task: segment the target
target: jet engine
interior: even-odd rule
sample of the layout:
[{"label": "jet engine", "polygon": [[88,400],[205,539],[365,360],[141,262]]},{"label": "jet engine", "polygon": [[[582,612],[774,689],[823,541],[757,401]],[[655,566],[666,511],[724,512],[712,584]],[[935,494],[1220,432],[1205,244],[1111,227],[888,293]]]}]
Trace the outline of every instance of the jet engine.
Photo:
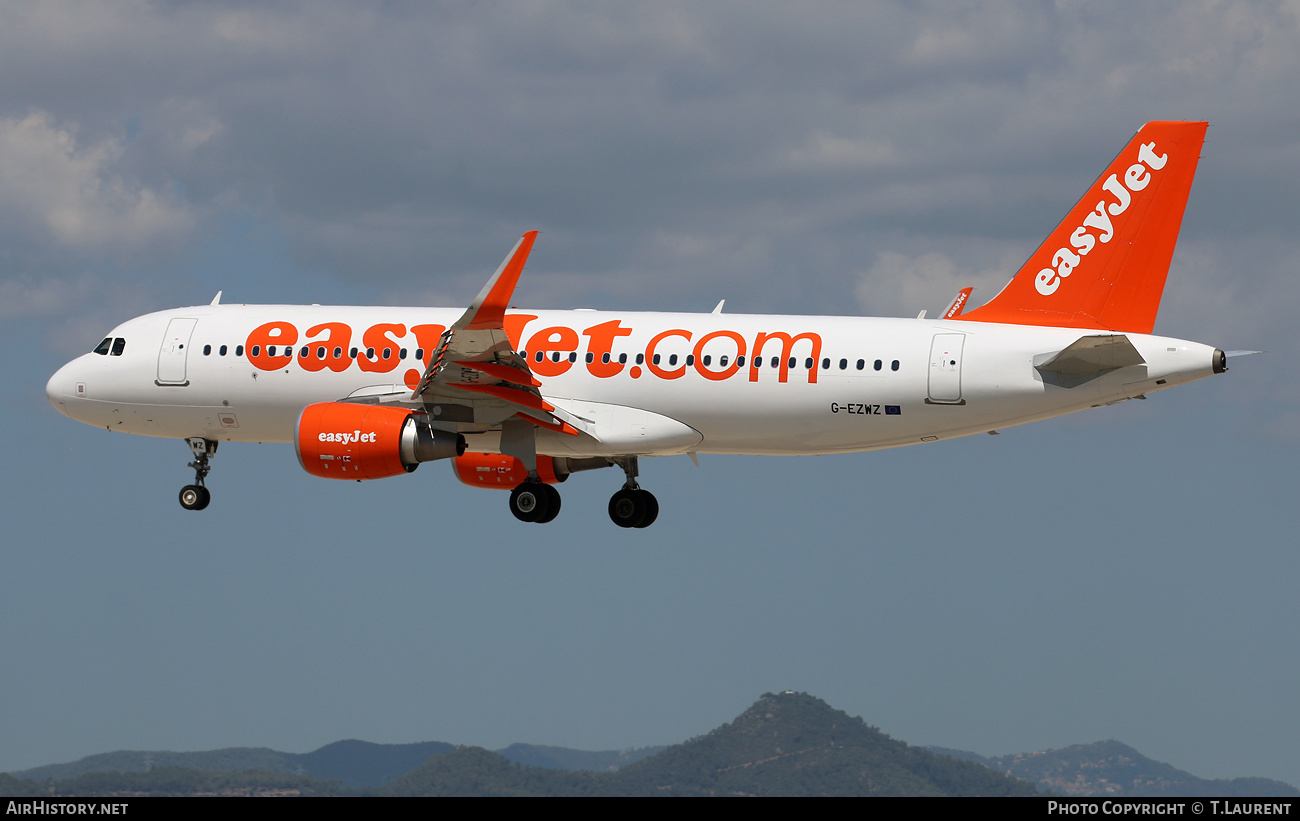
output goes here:
[{"label": "jet engine", "polygon": [[466,448],[464,436],[431,428],[424,413],[396,407],[338,402],[311,404],[303,410],[297,422],[294,442],[300,464],[307,473],[324,478],[355,480],[382,478],[414,471],[421,462],[458,457]]},{"label": "jet engine", "polygon": [[[528,473],[522,461],[513,456],[471,452],[456,456],[452,464],[455,475],[464,484],[476,487],[510,490],[528,480]],[[602,457],[579,458],[565,457],[552,457],[540,454],[536,457],[538,477],[544,484],[557,484],[565,481],[571,473],[584,470],[609,467],[612,462]]]}]

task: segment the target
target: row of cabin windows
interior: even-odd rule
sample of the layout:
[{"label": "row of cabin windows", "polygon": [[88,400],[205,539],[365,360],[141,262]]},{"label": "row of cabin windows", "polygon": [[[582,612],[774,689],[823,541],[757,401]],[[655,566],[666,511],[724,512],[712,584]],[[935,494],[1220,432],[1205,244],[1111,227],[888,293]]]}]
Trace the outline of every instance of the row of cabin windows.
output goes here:
[{"label": "row of cabin windows", "polygon": [[[311,358],[313,354],[318,359],[325,359],[329,351],[324,345],[313,348],[304,345],[296,354],[301,358]],[[278,346],[272,345],[266,347],[266,355],[273,357],[280,356],[291,358],[295,355],[292,346]],[[363,354],[370,359],[391,359],[395,353],[393,348],[384,348],[378,357],[374,348],[367,348]],[[332,349],[332,359],[344,358],[343,350],[340,346]],[[256,357],[261,355],[261,345],[253,345],[249,350],[251,356]],[[409,354],[406,348],[396,349],[398,359],[405,360]],[[228,353],[228,346],[222,345],[217,348],[217,355],[225,357]],[[348,351],[348,358],[356,359],[360,351],[354,347]],[[203,354],[207,356],[213,354],[213,346],[209,344],[203,347]],[[236,356],[243,356],[244,345],[236,345],[234,351]],[[415,359],[423,359],[424,349],[420,348],[415,351]]]},{"label": "row of cabin windows", "polygon": [[106,355],[119,356],[123,353],[126,342],[124,338],[111,338],[106,338],[92,351],[99,355]]},{"label": "row of cabin windows", "polygon": [[[99,354],[106,354],[121,355],[126,340],[106,338],[94,351]],[[292,347],[271,345],[266,348],[267,356],[292,358],[294,354]],[[323,345],[313,349],[316,359],[325,359],[328,349]],[[297,353],[302,358],[310,358],[313,352],[311,346],[304,346]],[[837,362],[839,371],[849,370],[850,359],[842,358]],[[677,366],[679,358],[676,353],[667,356],[668,366]],[[381,351],[381,359],[392,359],[394,349],[386,348]],[[854,368],[859,371],[866,370],[867,362],[863,359],[857,359]],[[831,370],[833,360],[824,357],[821,363],[822,370]],[[542,350],[533,354],[534,362],[541,363],[547,356]],[[718,366],[725,368],[731,359],[724,354],[718,358]],[[877,359],[871,364],[874,371],[882,371],[884,366],[883,360]],[[706,367],[712,366],[712,355],[703,355],[700,363]],[[333,359],[343,358],[343,348],[335,347],[332,352]],[[377,359],[375,348],[367,348],[364,355],[369,359]],[[780,368],[780,357],[770,357],[770,368]],[[407,357],[407,348],[397,349],[397,358],[404,361]],[[742,355],[735,357],[736,367],[744,367],[746,357]],[[607,352],[601,355],[601,363],[608,364],[612,361],[611,354]],[[225,344],[216,349],[219,356],[226,356],[229,350]],[[352,359],[358,358],[359,348],[352,347],[347,355]],[[813,358],[805,358],[804,369],[812,370],[814,363]],[[643,353],[635,355],[635,364],[642,365],[646,361]],[[895,359],[890,362],[890,371],[898,371],[901,363]],[[260,356],[260,345],[250,347],[250,354],[255,357]],[[694,354],[685,356],[685,364],[692,367],[695,363]],[[617,356],[619,364],[627,364],[628,354],[622,353]],[[558,363],[561,359],[561,352],[551,352],[551,361]],[[567,356],[569,363],[577,363],[577,352],[570,352]],[[796,357],[789,357],[787,368],[795,368],[798,361]],[[425,349],[420,348],[415,350],[415,358],[422,361]],[[213,345],[204,345],[203,355],[212,355]],[[663,359],[659,353],[652,357],[653,364],[660,365]],[[588,351],[584,360],[589,364],[594,362],[594,354]],[[242,356],[245,348],[237,344],[234,355]],[[519,354],[527,361],[528,353],[522,350]],[[763,367],[761,358],[755,362],[755,367]]]},{"label": "row of cabin windows", "polygon": [[[547,355],[540,350],[533,354],[534,361],[538,363],[545,361]],[[821,364],[822,370],[831,370],[832,362],[831,358],[823,358]],[[712,355],[704,355],[701,359],[701,364],[706,367],[712,366]],[[718,357],[718,366],[726,368],[730,360],[727,355]],[[883,360],[877,359],[872,364],[873,371],[881,371],[884,366]],[[849,360],[841,358],[838,363],[839,370],[849,370]],[[863,359],[857,359],[855,366],[856,370],[866,370],[867,362]],[[667,357],[669,366],[676,366],[679,358],[677,354],[672,354]],[[770,357],[770,368],[780,368],[780,357]],[[743,354],[735,358],[736,367],[744,367],[746,358]],[[813,358],[805,358],[803,367],[809,370],[813,368],[814,362]],[[561,361],[561,352],[552,352],[550,356],[551,361],[557,363]],[[890,371],[898,371],[900,367],[900,360],[891,360]],[[637,353],[634,364],[643,365],[645,359],[644,354]],[[787,368],[796,368],[798,360],[794,357],[790,357],[787,363]],[[684,362],[688,366],[694,366],[695,355],[687,355]],[[602,363],[608,364],[612,361],[610,353],[603,353],[601,357]],[[653,365],[661,365],[661,354],[655,354],[652,358]],[[627,354],[619,354],[617,358],[620,364],[627,364]],[[578,354],[570,352],[567,357],[569,362],[576,363]],[[594,362],[594,353],[587,352],[585,361],[589,364]],[[521,355],[526,361],[528,357],[527,351],[521,351]],[[761,359],[755,365],[761,368],[763,363]]]}]

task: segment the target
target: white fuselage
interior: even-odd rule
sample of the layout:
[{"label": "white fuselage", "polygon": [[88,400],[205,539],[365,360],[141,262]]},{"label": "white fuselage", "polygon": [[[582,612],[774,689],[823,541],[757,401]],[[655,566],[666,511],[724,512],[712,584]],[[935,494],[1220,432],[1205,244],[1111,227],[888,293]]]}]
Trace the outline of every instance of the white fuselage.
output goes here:
[{"label": "white fuselage", "polygon": [[[1146,363],[1113,369],[1069,387],[1047,378],[1034,366],[1094,330],[939,320],[808,316],[511,310],[505,327],[541,383],[541,395],[556,407],[593,422],[600,436],[571,436],[540,429],[536,451],[551,455],[664,455],[676,453],[821,454],[887,448],[977,433],[1107,404],[1212,375],[1214,351],[1210,346],[1157,336],[1126,334]],[[49,380],[46,393],[59,412],[88,424],[143,435],[228,441],[289,442],[304,406],[362,395],[411,391],[441,334],[463,311],[431,308],[211,305],[163,311],[136,318],[114,329],[110,338],[125,340],[119,355],[90,353],[71,361]],[[458,425],[473,451],[497,453],[499,436],[472,424]]]}]

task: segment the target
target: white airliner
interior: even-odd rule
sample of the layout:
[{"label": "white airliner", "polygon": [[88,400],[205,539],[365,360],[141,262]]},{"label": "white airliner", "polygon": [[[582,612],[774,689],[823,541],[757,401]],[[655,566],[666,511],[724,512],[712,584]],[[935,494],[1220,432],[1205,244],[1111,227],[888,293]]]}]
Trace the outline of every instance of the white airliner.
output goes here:
[{"label": "white airliner", "polygon": [[1152,122],[1144,126],[994,300],[963,314],[967,289],[941,319],[758,315],[710,314],[523,310],[507,307],[537,232],[526,232],[468,309],[219,304],[154,312],[119,325],[94,350],[65,365],[48,381],[47,396],[57,410],[74,419],[113,431],[186,439],[194,454],[195,482],[180,491],[181,505],[194,511],[207,507],[209,462],[221,441],[293,442],[302,468],[318,477],[361,481],[407,473],[425,461],[448,459],[462,483],[510,490],[510,511],[523,522],[549,522],[561,509],[556,484],[575,471],[618,465],[626,479],[609,503],[610,518],[622,527],[647,527],[658,515],[658,503],[637,482],[639,457],[684,454],[824,454],[896,447],[974,434],[1134,398],[1227,370],[1225,352],[1198,343],[1150,335],[1205,134],[1204,122]]}]

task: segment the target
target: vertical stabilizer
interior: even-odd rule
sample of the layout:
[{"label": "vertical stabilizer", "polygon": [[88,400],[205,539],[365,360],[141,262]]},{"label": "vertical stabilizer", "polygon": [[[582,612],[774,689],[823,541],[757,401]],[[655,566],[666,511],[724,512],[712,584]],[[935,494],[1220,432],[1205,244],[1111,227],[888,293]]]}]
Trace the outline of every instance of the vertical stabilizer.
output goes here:
[{"label": "vertical stabilizer", "polygon": [[1030,325],[1072,327],[1143,333],[1152,331],[1207,127],[1206,122],[1150,122],[1143,127],[993,301],[959,316],[963,320]]}]

